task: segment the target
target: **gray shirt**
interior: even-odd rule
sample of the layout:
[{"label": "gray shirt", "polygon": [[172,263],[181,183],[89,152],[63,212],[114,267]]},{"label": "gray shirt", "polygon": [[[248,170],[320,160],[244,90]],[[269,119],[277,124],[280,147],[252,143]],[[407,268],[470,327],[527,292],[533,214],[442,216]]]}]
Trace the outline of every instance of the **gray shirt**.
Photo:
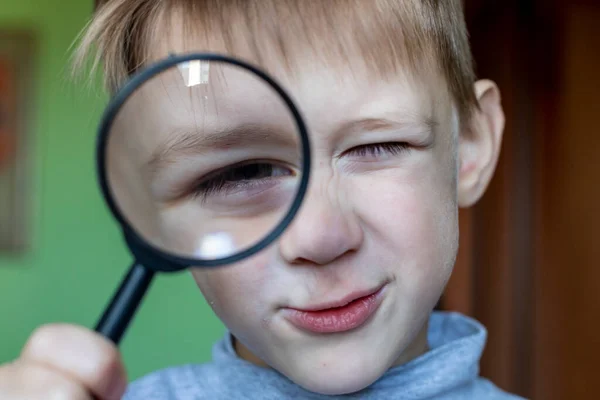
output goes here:
[{"label": "gray shirt", "polygon": [[233,348],[229,333],[213,347],[213,361],[207,364],[178,366],[154,372],[132,383],[123,400],[163,400],[246,399],[269,400],[296,399],[363,399],[372,400],[395,399],[442,399],[513,400],[520,399],[501,390],[487,380],[479,376],[479,361],[486,343],[487,332],[481,323],[457,313],[435,312],[431,315],[428,336],[430,351],[403,365],[391,369],[372,385],[359,392],[343,396],[325,396],[306,391],[273,369],[258,367],[238,357]]}]

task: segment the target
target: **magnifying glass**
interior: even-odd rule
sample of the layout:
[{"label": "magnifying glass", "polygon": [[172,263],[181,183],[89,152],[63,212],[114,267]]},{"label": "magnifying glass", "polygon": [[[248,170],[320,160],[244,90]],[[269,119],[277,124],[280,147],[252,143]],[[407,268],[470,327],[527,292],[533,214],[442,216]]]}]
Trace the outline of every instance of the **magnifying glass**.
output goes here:
[{"label": "magnifying glass", "polygon": [[277,240],[296,215],[307,189],[311,161],[307,128],[291,98],[275,80],[256,67],[224,55],[203,53],[171,56],[152,65],[136,75],[117,93],[107,108],[100,125],[97,146],[97,172],[102,192],[110,210],[120,225],[134,261],[96,326],[96,331],[115,342],[119,342],[156,273],[181,271],[189,267],[211,268],[234,264],[254,255]]}]

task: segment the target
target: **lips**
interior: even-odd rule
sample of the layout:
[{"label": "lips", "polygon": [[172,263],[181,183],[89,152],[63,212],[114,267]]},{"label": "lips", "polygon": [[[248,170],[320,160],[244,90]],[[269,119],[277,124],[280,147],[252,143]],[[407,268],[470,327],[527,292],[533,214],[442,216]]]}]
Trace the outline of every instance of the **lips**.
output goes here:
[{"label": "lips", "polygon": [[290,308],[284,309],[285,316],[287,320],[297,327],[303,330],[315,333],[337,333],[349,331],[357,328],[366,323],[369,319],[378,309],[383,299],[383,286],[374,291],[372,290],[366,293],[355,293],[339,301],[319,305],[300,309]]}]

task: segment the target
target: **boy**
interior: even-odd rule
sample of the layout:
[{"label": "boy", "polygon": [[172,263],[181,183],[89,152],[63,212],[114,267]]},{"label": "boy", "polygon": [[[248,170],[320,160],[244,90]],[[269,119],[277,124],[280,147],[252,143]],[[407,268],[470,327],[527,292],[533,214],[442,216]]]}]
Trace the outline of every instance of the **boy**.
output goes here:
[{"label": "boy", "polygon": [[[492,176],[498,158],[504,122],[498,87],[488,80],[475,81],[460,0],[109,0],[98,12],[82,42],[82,57],[92,45],[97,45],[105,70],[107,86],[113,92],[140,66],[174,52],[207,51],[231,54],[259,65],[283,84],[296,100],[310,128],[314,157],[311,185],[301,212],[276,245],[240,265],[211,271],[193,270],[192,274],[203,294],[230,331],[214,348],[212,364],[168,368],[141,379],[128,388],[117,350],[101,337],[83,328],[61,325],[44,327],[33,334],[18,361],[0,370],[0,394],[3,399],[40,398],[82,399],[86,398],[117,399],[125,392],[125,399],[314,399],[332,396],[367,399],[515,399],[478,376],[478,364],[487,332],[478,322],[454,313],[431,313],[452,271],[458,247],[458,207],[469,207],[481,197]],[[351,328],[341,320],[310,332],[288,321],[281,308],[309,309],[328,303],[350,313],[357,304],[367,307],[370,316]],[[138,137],[146,145],[156,139],[150,134]],[[340,136],[340,127],[354,127]]]}]

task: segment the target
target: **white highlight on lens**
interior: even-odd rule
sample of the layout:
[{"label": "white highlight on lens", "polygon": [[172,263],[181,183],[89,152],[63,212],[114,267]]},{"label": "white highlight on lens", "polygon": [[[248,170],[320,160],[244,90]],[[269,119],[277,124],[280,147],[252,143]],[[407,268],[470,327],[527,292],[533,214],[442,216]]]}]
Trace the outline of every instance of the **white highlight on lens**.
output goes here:
[{"label": "white highlight on lens", "polygon": [[225,232],[218,232],[203,236],[195,253],[196,257],[203,259],[217,259],[226,257],[232,255],[235,251],[234,243],[231,235]]},{"label": "white highlight on lens", "polygon": [[184,80],[186,86],[191,87],[196,86],[202,84],[208,84],[210,67],[208,61],[195,60],[191,60],[180,64],[178,66]]}]

